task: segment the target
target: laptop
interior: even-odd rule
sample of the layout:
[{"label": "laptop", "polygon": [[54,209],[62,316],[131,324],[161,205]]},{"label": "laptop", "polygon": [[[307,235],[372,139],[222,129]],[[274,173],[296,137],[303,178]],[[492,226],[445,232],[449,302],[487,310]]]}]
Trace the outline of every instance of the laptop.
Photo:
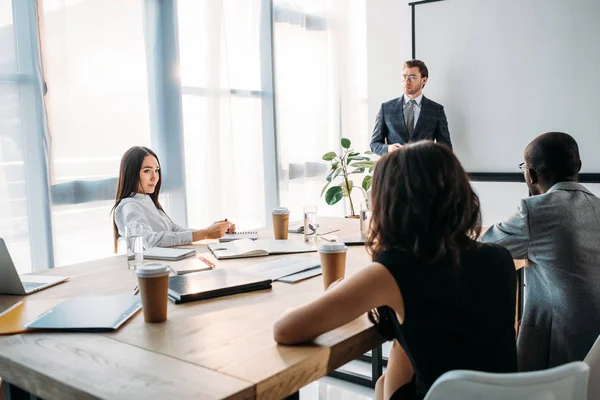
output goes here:
[{"label": "laptop", "polygon": [[0,294],[19,295],[27,295],[57,284],[66,281],[69,277],[59,276],[27,275],[19,275],[13,263],[4,240],[0,237]]}]

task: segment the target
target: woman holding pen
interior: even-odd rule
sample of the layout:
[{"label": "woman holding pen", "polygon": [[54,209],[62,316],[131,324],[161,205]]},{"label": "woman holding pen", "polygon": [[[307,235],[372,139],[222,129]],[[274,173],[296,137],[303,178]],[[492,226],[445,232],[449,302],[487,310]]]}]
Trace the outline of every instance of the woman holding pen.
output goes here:
[{"label": "woman holding pen", "polygon": [[119,177],[115,203],[112,210],[113,214],[114,241],[116,252],[118,236],[126,236],[126,231],[133,232],[143,237],[144,249],[158,246],[163,247],[188,244],[205,239],[217,239],[223,237],[227,233],[235,233],[235,225],[226,219],[212,224],[204,229],[187,229],[174,223],[164,211],[159,201],[159,196],[161,184],[160,164],[157,155],[151,149],[141,146],[135,146],[126,151],[121,160]]}]

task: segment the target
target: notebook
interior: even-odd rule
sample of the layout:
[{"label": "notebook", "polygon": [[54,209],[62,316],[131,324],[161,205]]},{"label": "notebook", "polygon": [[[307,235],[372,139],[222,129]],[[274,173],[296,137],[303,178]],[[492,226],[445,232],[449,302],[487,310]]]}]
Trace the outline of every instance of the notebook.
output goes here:
[{"label": "notebook", "polygon": [[196,254],[196,250],[192,248],[172,248],[158,247],[155,247],[144,250],[144,259],[152,259],[159,260],[176,261],[181,260],[185,258],[194,256]]},{"label": "notebook", "polygon": [[41,315],[65,300],[63,297],[58,299],[28,300],[20,301],[2,313],[0,313],[0,335],[5,335],[21,333],[28,331],[23,326]]},{"label": "notebook", "polygon": [[280,282],[291,283],[295,283],[312,277],[317,276],[322,274],[322,270],[320,266],[315,268],[310,269],[280,278],[277,280]]},{"label": "notebook", "polygon": [[358,235],[360,236],[336,237],[335,241],[340,242],[342,242],[348,246],[359,245],[364,245],[365,243],[365,237]]},{"label": "notebook", "polygon": [[226,242],[243,239],[257,240],[258,238],[258,232],[256,231],[240,231],[242,232],[237,232],[230,234],[226,234],[221,238],[219,240],[221,243]]},{"label": "notebook", "polygon": [[245,267],[243,267],[244,272],[254,275],[272,279],[274,281],[284,277],[304,271],[314,269],[320,267],[320,259],[304,256],[302,257],[288,257],[266,262],[260,263]]},{"label": "notebook", "polygon": [[317,250],[314,246],[301,242],[293,240],[285,240],[263,239],[254,241],[247,239],[242,239],[231,242],[214,244],[209,244],[208,248],[217,259],[227,259],[253,257],[280,254],[302,253],[309,252],[316,252]]},{"label": "notebook", "polygon": [[206,299],[271,288],[271,279],[252,275],[238,269],[230,268],[232,269],[218,269],[195,274],[176,276],[169,277],[169,298],[177,304],[186,302]]},{"label": "notebook", "polygon": [[216,267],[214,263],[202,256],[198,256],[197,258],[190,258],[179,261],[175,263],[170,263],[169,267],[175,275],[182,275],[190,273],[212,270]]},{"label": "notebook", "polygon": [[69,298],[41,315],[31,322],[24,326],[28,329],[58,330],[82,332],[104,332],[118,329],[123,323],[141,309],[141,301],[139,295],[122,294],[118,295],[90,296],[81,296]]}]

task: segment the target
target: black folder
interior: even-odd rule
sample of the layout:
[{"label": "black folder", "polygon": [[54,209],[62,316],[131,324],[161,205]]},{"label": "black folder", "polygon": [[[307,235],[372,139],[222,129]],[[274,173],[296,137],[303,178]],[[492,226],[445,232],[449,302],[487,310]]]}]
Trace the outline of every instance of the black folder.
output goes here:
[{"label": "black folder", "polygon": [[186,302],[206,299],[271,288],[271,279],[267,279],[263,277],[249,274],[239,269],[231,268],[229,269],[219,269],[183,275],[173,276],[169,277],[169,298],[177,304]]},{"label": "black folder", "polygon": [[116,330],[142,307],[139,295],[121,294],[119,295],[91,296],[79,296],[70,298],[57,305],[26,325],[27,329],[39,329],[84,332],[102,332]]}]

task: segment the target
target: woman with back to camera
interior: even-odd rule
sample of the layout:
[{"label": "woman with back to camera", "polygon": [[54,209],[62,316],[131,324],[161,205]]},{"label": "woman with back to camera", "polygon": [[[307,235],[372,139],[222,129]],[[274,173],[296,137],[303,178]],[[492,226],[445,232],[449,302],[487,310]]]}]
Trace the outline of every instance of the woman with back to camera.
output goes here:
[{"label": "woman with back to camera", "polygon": [[493,372],[517,372],[515,330],[516,273],[510,253],[504,247],[479,243],[472,239],[481,233],[479,199],[472,189],[467,176],[454,154],[447,147],[428,141],[403,146],[399,151],[386,154],[377,162],[373,176],[371,229],[365,244],[373,262],[330,288],[319,298],[304,306],[289,312],[275,323],[274,338],[279,344],[297,344],[306,342],[325,332],[343,325],[367,312],[381,334],[393,343],[386,373],[378,381],[375,389],[376,399],[422,399],[437,378],[448,370],[463,369]]},{"label": "woman with back to camera", "polygon": [[216,222],[205,229],[196,230],[184,228],[174,223],[164,211],[159,202],[159,196],[161,185],[160,164],[156,153],[147,147],[135,146],[125,152],[121,160],[119,177],[115,204],[112,208],[115,252],[117,248],[117,241],[119,236],[125,236],[127,229],[143,237],[144,249],[158,246],[163,247],[188,244],[202,239],[218,239],[226,233],[231,233],[235,231],[235,225],[225,220]]}]

